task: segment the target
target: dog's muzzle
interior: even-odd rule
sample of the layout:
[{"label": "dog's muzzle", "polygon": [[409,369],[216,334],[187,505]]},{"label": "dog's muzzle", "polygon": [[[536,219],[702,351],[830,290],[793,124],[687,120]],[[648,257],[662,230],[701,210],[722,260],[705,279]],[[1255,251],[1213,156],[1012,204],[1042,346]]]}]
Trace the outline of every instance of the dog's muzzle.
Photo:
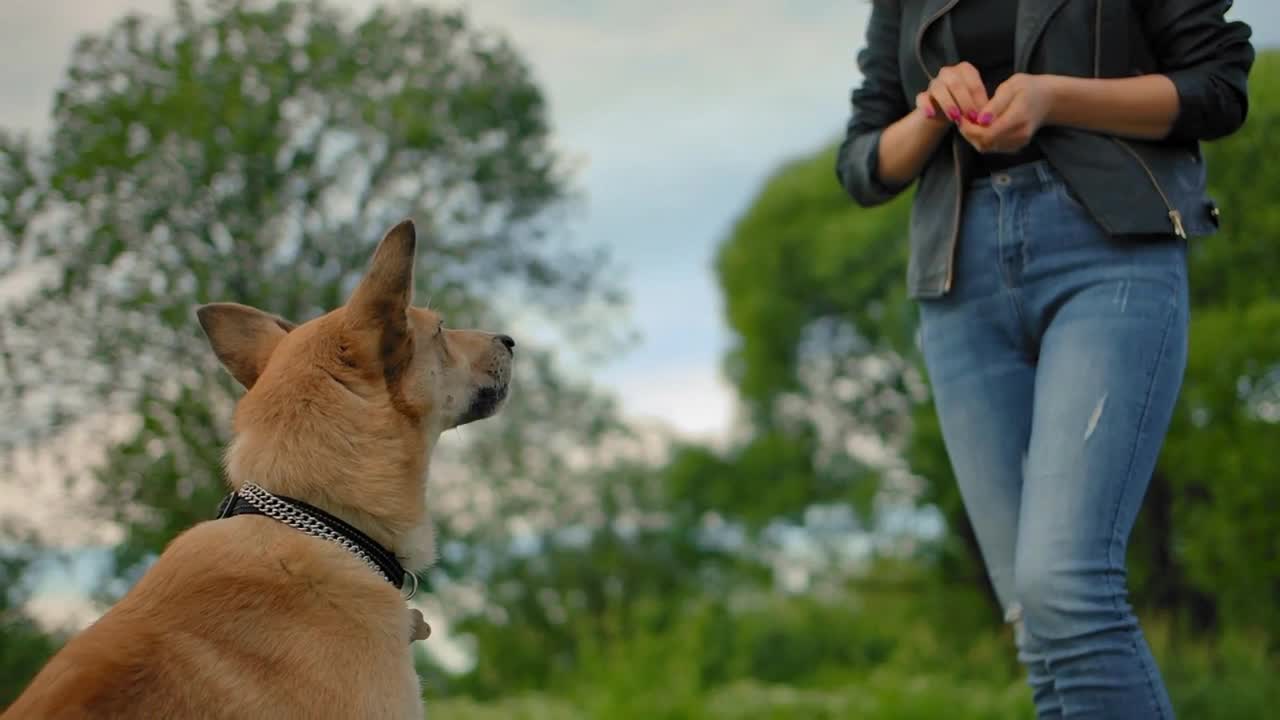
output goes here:
[{"label": "dog's muzzle", "polygon": [[503,383],[499,385],[483,386],[477,389],[476,393],[467,409],[460,417],[454,427],[490,417],[498,411],[508,395],[509,383]]}]

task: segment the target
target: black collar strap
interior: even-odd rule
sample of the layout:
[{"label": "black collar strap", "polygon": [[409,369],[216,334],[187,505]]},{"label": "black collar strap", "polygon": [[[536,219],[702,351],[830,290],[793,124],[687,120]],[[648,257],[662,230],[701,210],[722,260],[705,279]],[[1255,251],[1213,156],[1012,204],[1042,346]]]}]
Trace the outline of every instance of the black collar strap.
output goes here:
[{"label": "black collar strap", "polygon": [[417,590],[417,577],[405,570],[393,552],[348,523],[306,502],[285,496],[273,494],[252,483],[247,483],[237,491],[231,493],[219,504],[217,520],[238,515],[261,515],[269,517],[304,533],[336,543],[362,560],[397,588],[402,588],[407,577],[411,579],[411,589],[407,598],[412,598]]}]

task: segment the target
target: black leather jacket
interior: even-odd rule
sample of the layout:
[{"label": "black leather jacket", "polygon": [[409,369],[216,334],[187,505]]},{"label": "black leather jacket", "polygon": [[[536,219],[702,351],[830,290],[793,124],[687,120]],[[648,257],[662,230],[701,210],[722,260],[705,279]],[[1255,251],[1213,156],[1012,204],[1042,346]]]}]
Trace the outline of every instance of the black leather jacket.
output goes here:
[{"label": "black leather jacket", "polygon": [[[1015,37],[1015,72],[1109,78],[1161,73],[1171,78],[1179,93],[1180,113],[1166,139],[1158,142],[1133,141],[1065,127],[1043,127],[1033,140],[1098,223],[1114,236],[1202,236],[1216,231],[1219,211],[1206,194],[1206,172],[1198,143],[1231,134],[1243,124],[1247,113],[1247,78],[1255,57],[1248,25],[1224,19],[1232,0],[1020,0]],[[853,110],[837,160],[837,175],[848,193],[863,207],[887,202],[908,186],[887,186],[877,178],[878,150],[882,130],[914,109],[914,100],[940,68],[960,62],[947,12],[961,0],[874,0],[864,48],[857,56],[863,83],[851,93]],[[952,129],[950,141],[943,141],[919,177],[910,226],[909,294],[916,298],[940,297],[950,289],[953,256],[971,153],[959,133]]]}]

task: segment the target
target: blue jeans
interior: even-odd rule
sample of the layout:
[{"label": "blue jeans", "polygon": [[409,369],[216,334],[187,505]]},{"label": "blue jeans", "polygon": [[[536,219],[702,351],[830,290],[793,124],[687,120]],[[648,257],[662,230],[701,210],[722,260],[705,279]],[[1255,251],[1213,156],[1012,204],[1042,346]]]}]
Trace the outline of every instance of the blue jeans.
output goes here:
[{"label": "blue jeans", "polygon": [[1023,165],[972,183],[966,198],[951,292],[940,299],[921,302],[921,343],[948,454],[989,575],[1015,633],[1039,717],[1141,720],[1173,717],[1167,691],[1126,596],[1126,544],[1168,428],[1185,367],[1189,316],[1185,243],[1174,238],[1146,243],[1112,241],[1091,219],[1047,163]]}]

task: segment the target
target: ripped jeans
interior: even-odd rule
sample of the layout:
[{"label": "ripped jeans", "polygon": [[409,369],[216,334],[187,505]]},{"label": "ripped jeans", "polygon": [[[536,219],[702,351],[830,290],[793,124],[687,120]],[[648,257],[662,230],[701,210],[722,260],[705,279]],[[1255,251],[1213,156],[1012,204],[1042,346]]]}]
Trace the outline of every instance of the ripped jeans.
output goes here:
[{"label": "ripped jeans", "polygon": [[1189,316],[1185,242],[1173,238],[1143,243],[1113,241],[1089,216],[1048,164],[1037,161],[974,182],[968,190],[950,294],[921,302],[921,342],[948,453],[991,580],[1016,634],[1039,718],[1143,719],[1173,717],[1168,693],[1126,595],[1126,545],[1168,428],[1185,367]]}]

